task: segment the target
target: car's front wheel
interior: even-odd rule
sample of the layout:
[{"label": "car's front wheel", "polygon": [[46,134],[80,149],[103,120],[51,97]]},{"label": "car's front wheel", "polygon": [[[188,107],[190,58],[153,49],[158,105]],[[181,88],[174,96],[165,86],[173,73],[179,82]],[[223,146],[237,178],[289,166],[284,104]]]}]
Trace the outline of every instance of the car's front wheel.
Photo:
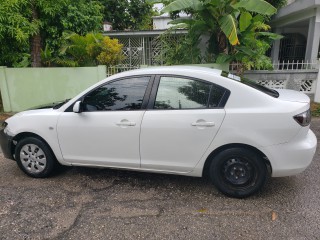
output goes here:
[{"label": "car's front wheel", "polygon": [[247,197],[255,193],[261,189],[264,185],[266,181],[268,172],[267,167],[263,159],[259,155],[252,151],[244,148],[231,148],[223,151],[217,154],[212,161],[210,167],[210,176],[214,184],[220,191],[228,196],[234,197],[241,198]]},{"label": "car's front wheel", "polygon": [[28,137],[23,139],[18,142],[15,151],[15,158],[20,169],[28,175],[32,177],[39,178],[43,178],[49,176],[55,167],[56,161],[54,156],[49,148],[46,143],[39,139],[34,137]]}]

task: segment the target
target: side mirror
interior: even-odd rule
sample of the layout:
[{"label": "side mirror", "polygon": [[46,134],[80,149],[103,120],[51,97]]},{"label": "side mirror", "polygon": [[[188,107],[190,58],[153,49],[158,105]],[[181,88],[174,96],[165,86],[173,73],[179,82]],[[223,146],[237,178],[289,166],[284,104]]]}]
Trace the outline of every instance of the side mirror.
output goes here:
[{"label": "side mirror", "polygon": [[77,101],[77,103],[76,101],[73,107],[73,112],[76,113],[81,113],[82,109],[82,102],[81,101]]}]

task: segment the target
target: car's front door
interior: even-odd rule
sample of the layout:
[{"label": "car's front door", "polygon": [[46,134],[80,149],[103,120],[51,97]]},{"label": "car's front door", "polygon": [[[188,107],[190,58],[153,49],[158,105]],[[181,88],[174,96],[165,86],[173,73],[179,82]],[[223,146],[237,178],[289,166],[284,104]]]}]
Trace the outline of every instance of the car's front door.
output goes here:
[{"label": "car's front door", "polygon": [[225,115],[225,111],[222,105],[228,90],[208,82],[176,76],[163,76],[160,78],[158,77],[155,85],[159,84],[157,89],[154,88],[152,94],[154,100],[150,102],[149,108],[146,112],[143,119],[141,129],[141,168],[172,172],[187,172],[191,171],[210,145],[220,127]]},{"label": "car's front door", "polygon": [[145,111],[143,106],[146,100],[145,94],[150,80],[149,76],[144,77],[134,77],[112,81],[97,88],[90,92],[82,98],[82,109],[81,113],[67,112],[62,113],[58,121],[57,128],[59,143],[65,161],[76,164],[85,164],[118,167],[140,168],[139,138],[141,122]]}]

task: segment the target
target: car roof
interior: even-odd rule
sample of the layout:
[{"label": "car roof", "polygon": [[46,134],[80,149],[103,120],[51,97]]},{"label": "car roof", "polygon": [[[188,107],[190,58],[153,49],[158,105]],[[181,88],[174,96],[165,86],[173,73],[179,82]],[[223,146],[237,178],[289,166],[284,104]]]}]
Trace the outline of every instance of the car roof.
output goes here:
[{"label": "car roof", "polygon": [[[149,75],[167,75],[184,76],[209,81],[227,89],[233,93],[228,101],[228,105],[234,107],[240,106],[242,103],[248,106],[255,105],[259,106],[259,99],[262,101],[273,101],[274,99],[267,95],[255,89],[230,78],[225,77],[221,76],[222,70],[205,67],[193,66],[160,66],[158,67],[150,67],[138,69],[127,71],[121,73],[115,74],[93,85],[87,89],[75,96],[70,103],[61,108],[60,111],[63,111],[71,105],[73,101],[81,97],[88,92],[97,87],[110,81],[122,78],[138,76]],[[238,99],[242,99],[241,101],[235,100],[233,102],[231,98]],[[217,76],[213,79],[212,76]]]},{"label": "car roof", "polygon": [[200,73],[204,74],[208,74],[217,76],[221,76],[222,70],[209,68],[207,67],[191,66],[179,65],[177,66],[168,66],[150,67],[137,69],[124,72],[116,74],[111,76],[112,79],[115,78],[130,76],[136,75],[153,74],[172,74],[176,75],[193,76]]}]

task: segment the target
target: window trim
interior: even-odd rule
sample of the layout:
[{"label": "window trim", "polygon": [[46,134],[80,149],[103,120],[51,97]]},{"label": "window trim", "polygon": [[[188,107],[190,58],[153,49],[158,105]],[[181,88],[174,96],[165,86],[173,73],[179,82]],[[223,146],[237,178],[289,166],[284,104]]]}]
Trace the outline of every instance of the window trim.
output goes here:
[{"label": "window trim", "polygon": [[149,77],[149,81],[146,89],[140,109],[128,110],[111,110],[105,111],[107,110],[101,111],[82,111],[85,112],[106,112],[125,111],[137,111],[146,110],[147,108],[151,93],[152,87],[154,83],[155,75],[150,75],[146,74],[148,75],[138,75],[128,76],[120,78],[117,78],[110,81],[105,82],[92,89],[88,92],[83,95],[74,101],[64,112],[73,112],[73,107],[76,102],[79,101],[83,102],[83,101],[85,97],[86,96],[97,89],[107,84],[109,84],[118,81],[130,79],[135,78],[140,78]]},{"label": "window trim", "polygon": [[[223,109],[231,93],[230,90],[227,89],[221,86],[209,81],[188,76],[169,74],[162,74],[160,75],[155,75],[154,81],[150,96],[148,105],[147,106],[147,110],[159,111],[168,110],[195,110],[214,109]],[[223,90],[224,90],[224,93],[217,107],[209,107],[207,103],[207,108],[193,108],[173,109],[155,109],[154,106],[159,86],[161,77],[169,77],[187,79],[201,82],[206,83],[211,85],[210,87],[210,91],[208,99],[208,102],[210,101],[211,93],[214,86]]]}]

